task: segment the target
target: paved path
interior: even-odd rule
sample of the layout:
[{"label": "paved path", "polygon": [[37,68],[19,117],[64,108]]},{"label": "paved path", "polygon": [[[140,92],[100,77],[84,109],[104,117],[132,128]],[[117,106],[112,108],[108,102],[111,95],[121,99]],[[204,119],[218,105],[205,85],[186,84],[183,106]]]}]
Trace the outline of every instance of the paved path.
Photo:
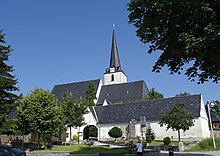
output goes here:
[{"label": "paved path", "polygon": [[[174,156],[220,156],[220,151],[210,151],[208,152],[174,152]],[[166,151],[161,151],[161,155],[159,156],[169,156],[169,153]]]}]

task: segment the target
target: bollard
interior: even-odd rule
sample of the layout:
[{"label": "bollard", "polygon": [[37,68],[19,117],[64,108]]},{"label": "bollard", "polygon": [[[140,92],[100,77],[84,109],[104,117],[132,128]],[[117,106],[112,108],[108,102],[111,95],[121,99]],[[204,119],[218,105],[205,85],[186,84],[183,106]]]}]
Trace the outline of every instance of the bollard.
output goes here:
[{"label": "bollard", "polygon": [[169,154],[169,156],[174,156],[174,151],[173,147],[169,147],[171,148],[168,148]]}]

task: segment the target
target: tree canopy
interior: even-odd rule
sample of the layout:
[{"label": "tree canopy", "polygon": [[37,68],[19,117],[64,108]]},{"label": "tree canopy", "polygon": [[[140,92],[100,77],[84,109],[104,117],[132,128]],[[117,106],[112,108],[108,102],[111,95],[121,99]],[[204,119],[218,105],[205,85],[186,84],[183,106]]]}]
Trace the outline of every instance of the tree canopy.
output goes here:
[{"label": "tree canopy", "polygon": [[176,73],[180,74],[184,71],[185,74],[189,79],[198,83],[203,83],[209,80],[215,83],[218,83],[220,79],[220,10],[220,0],[195,0],[191,1],[183,0],[174,0],[170,1],[162,0],[132,0],[128,3],[129,19],[129,23],[133,24],[137,29],[136,31],[137,35],[143,43],[150,43],[150,47],[148,53],[159,50],[162,52],[159,58],[153,66],[153,72],[160,72],[162,68],[166,65],[172,74]]},{"label": "tree canopy", "polygon": [[5,36],[5,35],[1,29],[0,32],[0,127],[2,127],[4,122],[5,122],[5,118],[6,116],[15,105],[14,104],[16,100],[19,97],[15,94],[13,92],[18,90],[17,86],[16,88],[17,80],[14,75],[12,75],[13,70],[13,66],[10,66],[6,64],[6,60],[7,62],[9,59],[10,53],[12,50],[9,44],[8,46],[4,38]]},{"label": "tree canopy", "polygon": [[145,98],[150,99],[160,99],[164,98],[163,94],[155,90],[155,88],[151,88],[153,89],[150,89],[148,96]]},{"label": "tree canopy", "polygon": [[194,125],[193,120],[193,118],[189,113],[186,108],[185,104],[179,103],[181,104],[176,104],[171,111],[167,113],[162,115],[159,123],[161,126],[165,125],[167,126],[167,130],[170,129],[175,130],[173,131],[178,131],[178,138],[180,142],[180,130],[183,130],[184,132],[190,128],[190,127]]},{"label": "tree canopy", "polygon": [[63,96],[62,101],[61,100],[60,105],[64,114],[66,118],[66,123],[68,127],[73,127],[82,126],[84,123],[84,118],[83,116],[86,112],[87,105],[85,105],[84,101],[86,100],[82,99],[77,99],[73,96],[71,95],[69,91],[66,91]]},{"label": "tree canopy", "polygon": [[96,96],[95,88],[93,83],[91,82],[90,81],[89,85],[86,90],[86,97],[87,105],[90,106],[94,106],[95,105],[94,100],[97,99]]},{"label": "tree canopy", "polygon": [[52,136],[58,136],[64,129],[64,125],[65,123],[63,114],[58,104],[57,100],[53,94],[46,90],[40,89],[41,88],[36,88],[32,93],[28,95],[23,98],[23,99],[19,101],[19,105],[17,108],[17,121],[18,129],[20,129],[20,131],[23,131],[23,127],[19,124],[24,124],[29,126],[25,128],[26,132],[32,132],[37,134],[44,139],[50,140]]}]

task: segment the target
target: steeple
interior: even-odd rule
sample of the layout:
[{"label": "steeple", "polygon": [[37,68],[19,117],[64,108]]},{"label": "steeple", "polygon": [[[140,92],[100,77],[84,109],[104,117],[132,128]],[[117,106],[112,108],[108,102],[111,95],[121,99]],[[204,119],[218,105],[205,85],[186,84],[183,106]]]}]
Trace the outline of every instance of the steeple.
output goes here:
[{"label": "steeple", "polygon": [[114,24],[113,26],[113,31],[112,40],[111,55],[110,60],[110,64],[109,68],[107,68],[105,73],[104,76],[104,85],[114,84],[125,83],[127,82],[127,78],[123,71],[121,67],[120,62],[117,46],[116,37],[114,28]]},{"label": "steeple", "polygon": [[114,28],[114,24],[113,26],[113,30],[112,41],[111,53],[110,64],[109,68],[115,68],[115,71],[120,71],[121,69],[120,61],[118,51],[117,45],[115,32]]}]

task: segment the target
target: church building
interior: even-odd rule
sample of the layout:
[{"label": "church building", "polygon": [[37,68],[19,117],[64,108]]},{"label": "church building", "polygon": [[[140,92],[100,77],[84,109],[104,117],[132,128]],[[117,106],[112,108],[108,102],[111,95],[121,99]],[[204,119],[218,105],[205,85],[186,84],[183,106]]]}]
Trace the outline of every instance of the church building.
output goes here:
[{"label": "church building", "polygon": [[183,96],[151,100],[147,100],[149,92],[148,88],[143,80],[132,82],[127,82],[127,77],[121,66],[117,46],[115,31],[113,27],[112,42],[110,64],[104,74],[104,84],[101,79],[92,80],[55,85],[52,90],[52,92],[59,100],[63,94],[67,89],[71,93],[77,93],[75,98],[82,98],[86,96],[86,90],[90,83],[94,84],[96,95],[95,106],[88,108],[89,112],[84,115],[85,121],[86,124],[81,127],[71,128],[72,132],[70,134],[70,129],[67,129],[67,136],[66,141],[68,142],[75,134],[79,134],[81,140],[88,138],[88,126],[94,126],[97,130],[97,140],[103,141],[111,139],[108,134],[109,130],[115,126],[119,127],[123,133],[123,138],[127,139],[141,136],[141,124],[140,118],[145,119],[148,127],[149,125],[154,132],[157,140],[161,140],[167,136],[175,140],[178,138],[177,132],[172,130],[166,130],[166,126],[162,127],[158,124],[162,114],[170,111],[176,103],[184,103],[194,119],[194,125],[188,131],[184,132],[181,131],[181,139],[188,139],[199,140],[210,137],[210,133],[208,124],[208,120],[203,99],[201,94]]}]

